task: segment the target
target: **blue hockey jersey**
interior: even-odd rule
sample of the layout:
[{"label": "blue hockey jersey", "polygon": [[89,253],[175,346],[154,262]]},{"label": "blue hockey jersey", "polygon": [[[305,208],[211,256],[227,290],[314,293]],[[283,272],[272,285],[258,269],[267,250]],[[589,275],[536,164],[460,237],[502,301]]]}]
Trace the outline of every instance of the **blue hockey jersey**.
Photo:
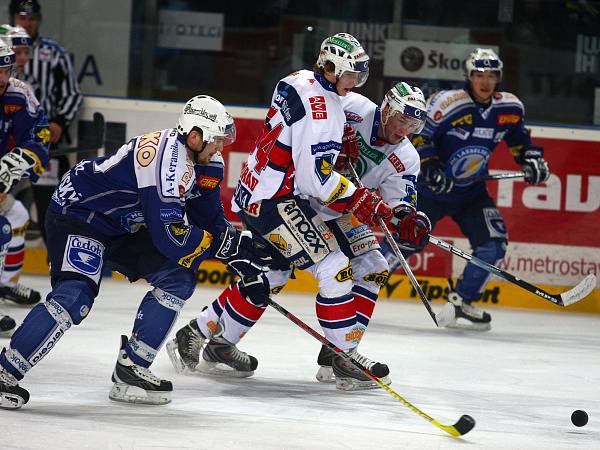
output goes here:
[{"label": "blue hockey jersey", "polygon": [[441,91],[428,99],[428,109],[426,125],[420,135],[413,137],[413,143],[419,152],[422,166],[432,158],[437,158],[445,167],[446,175],[455,179],[455,186],[450,193],[442,194],[435,194],[425,186],[419,183],[418,194],[429,197],[434,196],[439,200],[453,200],[468,199],[486,189],[485,182],[460,182],[461,178],[474,177],[487,174],[489,158],[501,140],[505,140],[513,155],[517,157],[525,147],[531,144],[529,132],[524,125],[524,108],[522,103],[515,95],[505,92],[495,92],[489,105],[484,107],[474,102],[466,89]]},{"label": "blue hockey jersey", "polygon": [[0,112],[0,158],[16,146],[21,148],[34,158],[35,164],[28,172],[32,181],[36,181],[48,164],[49,158],[48,153],[49,149],[50,135],[47,118],[33,92],[32,88],[26,83],[15,78],[10,78],[5,93],[0,98],[1,105]]},{"label": "blue hockey jersey", "polygon": [[[50,208],[56,212],[85,221],[105,236],[116,236],[137,231],[142,227],[147,227],[157,249],[167,257],[190,269],[197,270],[201,262],[211,255],[209,249],[213,239],[212,234],[187,221],[186,198],[195,195],[197,208],[202,209],[201,214],[214,220],[223,212],[219,197],[207,196],[206,188],[197,184],[196,170],[203,174],[207,169],[197,169],[188,155],[183,139],[176,129],[172,128],[135,137],[112,155],[80,162],[65,174],[53,195]],[[214,166],[219,166],[218,156],[215,161]],[[190,198],[190,207],[195,202]]]}]

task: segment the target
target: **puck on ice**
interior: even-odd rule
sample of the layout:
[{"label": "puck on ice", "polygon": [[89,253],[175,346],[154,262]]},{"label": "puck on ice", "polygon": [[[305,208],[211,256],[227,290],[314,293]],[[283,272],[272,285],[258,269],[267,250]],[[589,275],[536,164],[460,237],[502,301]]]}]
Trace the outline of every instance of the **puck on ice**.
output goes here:
[{"label": "puck on ice", "polygon": [[581,410],[576,410],[572,413],[571,418],[571,420],[574,425],[578,427],[581,427],[586,425],[588,421],[588,415],[585,411]]}]

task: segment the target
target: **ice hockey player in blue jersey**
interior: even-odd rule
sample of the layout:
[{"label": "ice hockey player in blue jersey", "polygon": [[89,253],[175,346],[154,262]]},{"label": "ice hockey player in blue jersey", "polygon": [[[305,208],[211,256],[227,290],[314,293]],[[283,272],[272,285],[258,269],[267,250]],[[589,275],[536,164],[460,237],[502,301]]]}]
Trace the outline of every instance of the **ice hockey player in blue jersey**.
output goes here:
[{"label": "ice hockey player in blue jersey", "polygon": [[[155,376],[149,368],[183,305],[191,295],[196,284],[195,272],[203,260],[210,256],[235,265],[238,270],[244,270],[244,264],[260,273],[249,261],[252,240],[250,232],[240,232],[229,226],[222,216],[222,203],[216,195],[205,195],[196,188],[196,165],[216,168],[222,161],[218,152],[235,139],[235,126],[232,118],[218,101],[209,96],[197,96],[187,102],[180,116],[177,127],[153,132],[133,138],[112,155],[80,162],[65,174],[53,196],[46,219],[52,290],[44,302],[33,308],[0,355],[0,408],[16,409],[27,403],[30,394],[17,384],[55,345],[67,330],[87,317],[98,293],[103,267],[106,263],[132,280],[143,278],[154,287],[143,298],[135,318],[131,337],[122,336],[118,359],[112,377],[114,384],[108,397],[113,400],[136,403],[164,404],[169,402],[172,384]],[[203,209],[203,215],[212,218],[212,230],[216,235],[189,222],[185,214],[185,197],[192,194],[195,207]]]},{"label": "ice hockey player in blue jersey", "polygon": [[[496,91],[502,76],[503,63],[492,49],[478,48],[471,53],[465,63],[467,81],[464,89],[441,91],[428,99],[428,117],[423,132],[412,139],[421,159],[418,193],[419,198],[418,209],[427,214],[433,226],[445,216],[450,216],[469,240],[474,256],[491,264],[497,264],[505,255],[508,233],[502,216],[488,192],[484,181],[469,182],[460,180],[487,174],[489,158],[501,139],[505,141],[514,157],[525,173],[525,181],[532,184],[545,182],[550,174],[548,165],[543,156],[543,149],[532,145],[530,135],[524,124],[524,106],[514,94]],[[486,331],[491,328],[491,315],[471,303],[478,300],[489,278],[489,273],[471,264],[468,264],[455,286],[449,286],[448,300],[453,304],[457,318],[448,326]],[[383,250],[391,267],[397,267],[399,263],[386,243]]]},{"label": "ice hockey player in blue jersey", "polygon": [[[23,236],[13,239],[13,231],[19,231],[26,221],[22,220],[26,213],[25,209],[21,203],[16,201],[9,192],[22,178],[28,177],[34,182],[48,165],[48,153],[49,133],[47,119],[29,85],[13,77],[16,58],[14,51],[0,39],[0,97],[1,101],[0,116],[0,214],[1,218],[0,257],[0,284],[5,280],[4,274],[5,258],[11,243],[17,241]],[[31,293],[31,289],[14,283],[6,284],[0,287],[0,297],[23,303],[34,303],[39,301],[39,295],[18,295],[22,290]],[[14,320],[0,313],[0,333],[6,335],[15,327]],[[18,250],[18,241],[12,250]]]}]

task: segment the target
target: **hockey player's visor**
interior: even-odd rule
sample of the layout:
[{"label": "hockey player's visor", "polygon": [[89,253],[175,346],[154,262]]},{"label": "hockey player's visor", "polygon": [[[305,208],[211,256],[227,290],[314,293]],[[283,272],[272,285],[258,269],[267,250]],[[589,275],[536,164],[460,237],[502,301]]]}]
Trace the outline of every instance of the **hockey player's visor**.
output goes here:
[{"label": "hockey player's visor", "polygon": [[222,144],[223,147],[230,145],[234,143],[236,139],[236,130],[235,123],[233,122],[225,127],[225,131],[223,135],[213,135],[209,140],[209,142],[218,144]]},{"label": "hockey player's visor", "polygon": [[358,72],[351,71],[347,71],[343,72],[340,78],[351,78],[357,80],[355,81],[356,85],[354,86],[359,87],[363,86],[366,82],[368,78],[369,74],[369,70],[367,67],[366,70]]},{"label": "hockey player's visor", "polygon": [[[405,112],[404,114],[397,112],[393,117],[393,119],[398,121],[401,126],[405,129],[407,134],[412,134],[419,133],[422,129],[425,123],[425,113],[423,112],[423,118],[419,119],[411,115],[406,113],[406,109],[410,106],[407,105],[405,108]],[[421,110],[417,109],[417,111],[423,111]]]}]

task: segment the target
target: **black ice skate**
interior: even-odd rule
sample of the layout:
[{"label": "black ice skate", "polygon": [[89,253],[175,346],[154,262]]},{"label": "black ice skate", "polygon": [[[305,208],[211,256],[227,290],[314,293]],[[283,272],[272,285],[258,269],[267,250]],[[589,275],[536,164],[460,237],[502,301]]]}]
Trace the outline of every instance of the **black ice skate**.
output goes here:
[{"label": "black ice skate", "polygon": [[491,329],[491,318],[490,314],[479,308],[474,306],[467,302],[457,293],[451,290],[448,295],[448,301],[454,308],[455,318],[446,327],[451,328],[466,329],[480,331],[487,331]]},{"label": "black ice skate", "polygon": [[[380,386],[349,361],[339,355],[335,355],[332,364],[333,372],[335,376],[336,386],[337,389],[349,391],[352,390],[362,390],[379,388]],[[368,369],[384,383],[387,385],[391,384],[388,366],[381,363],[372,361],[357,352],[356,347],[346,353],[354,359]]]},{"label": "black ice skate", "polygon": [[121,346],[118,359],[112,377],[114,384],[109,394],[111,400],[123,402],[147,404],[160,405],[169,403],[171,400],[170,396],[173,389],[170,381],[162,380],[155,376],[149,369],[133,363],[124,350],[128,341],[127,336],[121,336]]},{"label": "black ice skate", "polygon": [[14,319],[7,315],[0,314],[0,337],[10,337],[12,334],[16,326],[16,323]]},{"label": "black ice skate", "polygon": [[21,305],[32,305],[37,303],[41,300],[41,296],[39,292],[35,290],[23,285],[17,282],[14,286],[0,286],[0,299],[7,300],[15,303]]},{"label": "black ice skate", "polygon": [[0,408],[5,409],[18,409],[28,402],[29,398],[29,392],[25,389],[19,386],[15,377],[0,367]]},{"label": "black ice skate", "polygon": [[321,350],[318,356],[317,362],[320,367],[316,375],[316,379],[320,382],[325,383],[333,383],[335,380],[333,373],[332,363],[334,358],[336,354],[326,346],[323,344]]},{"label": "black ice skate", "polygon": [[258,363],[256,358],[238,349],[236,345],[219,336],[213,336],[204,349],[201,360],[197,367],[200,372],[212,375],[236,377],[239,378],[249,377],[253,375]]},{"label": "black ice skate", "polygon": [[197,321],[194,319],[184,327],[177,331],[175,338],[166,344],[167,352],[173,365],[178,373],[183,373],[187,370],[194,371],[200,360],[200,354],[204,346],[206,339],[199,328]]}]

